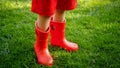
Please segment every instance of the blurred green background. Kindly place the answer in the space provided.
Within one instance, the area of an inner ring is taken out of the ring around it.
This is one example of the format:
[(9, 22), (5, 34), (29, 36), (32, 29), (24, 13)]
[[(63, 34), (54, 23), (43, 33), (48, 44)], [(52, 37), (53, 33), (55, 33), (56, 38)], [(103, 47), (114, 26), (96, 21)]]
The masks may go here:
[[(79, 50), (76, 52), (71, 53), (64, 50), (60, 48), (50, 46), (50, 43), (49, 45), (49, 49), (51, 53), (54, 57), (54, 64), (53, 68), (120, 68), (120, 0), (78, 0), (78, 6), (75, 10), (67, 12), (66, 17), (67, 21), (66, 30), (66, 36), (69, 41), (77, 42), (79, 45)], [(0, 3), (0, 68), (48, 68), (50, 67), (40, 65), (36, 63), (36, 58), (33, 47), (35, 39), (34, 24), (35, 21), (37, 17), (37, 15), (31, 12), (31, 0), (1, 0)]]

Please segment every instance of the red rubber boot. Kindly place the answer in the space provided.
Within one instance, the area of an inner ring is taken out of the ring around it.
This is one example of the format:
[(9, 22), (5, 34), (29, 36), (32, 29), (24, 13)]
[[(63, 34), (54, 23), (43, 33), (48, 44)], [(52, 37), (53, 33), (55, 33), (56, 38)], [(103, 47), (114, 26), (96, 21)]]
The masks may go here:
[(50, 41), (52, 46), (57, 46), (67, 50), (68, 51), (77, 51), (78, 49), (78, 45), (75, 43), (74, 43), (67, 41), (64, 34), (65, 34), (65, 22), (55, 22), (51, 21), (50, 24), (51, 29), (50, 30), (51, 36), (51, 40)]
[(49, 29), (47, 32), (43, 32), (39, 29), (37, 25), (36, 26), (36, 41), (34, 47), (35, 52), (37, 57), (38, 63), (41, 64), (49, 66), (52, 66), (53, 64), (53, 60), (49, 52), (48, 47), (48, 39)]

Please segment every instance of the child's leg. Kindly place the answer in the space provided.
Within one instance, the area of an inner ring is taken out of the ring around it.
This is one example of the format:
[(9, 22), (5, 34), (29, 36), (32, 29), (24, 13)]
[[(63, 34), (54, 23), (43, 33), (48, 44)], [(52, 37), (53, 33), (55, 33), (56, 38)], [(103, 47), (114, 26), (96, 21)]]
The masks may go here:
[(53, 46), (58, 46), (63, 48), (69, 51), (74, 51), (78, 50), (78, 45), (75, 43), (67, 41), (65, 35), (65, 23), (66, 25), (65, 21), (66, 23), (65, 18), (65, 10), (71, 10), (75, 8), (77, 3), (77, 1), (75, 0), (58, 0), (57, 3), (58, 1), (57, 8), (57, 9), (52, 21), (51, 22), (50, 24), (51, 28), (50, 33), (51, 31), (51, 40), (50, 41)]
[(44, 16), (38, 15), (37, 24), (38, 22), (38, 27), (43, 31), (47, 31), (47, 30), (49, 26), (50, 20), (50, 16)]
[(57, 9), (55, 13), (54, 18), (53, 20), (59, 22), (63, 22), (65, 19), (65, 11), (68, 10), (74, 10), (72, 9), (76, 8), (77, 4), (77, 0), (57, 0), (57, 4), (56, 9)]
[(61, 10), (57, 9), (55, 14), (53, 18), (53, 21), (58, 22), (63, 22), (65, 19), (65, 10)]
[(48, 47), (48, 37), (50, 29), (49, 29), (50, 15), (51, 17), (54, 13), (56, 8), (55, 9), (56, 3), (58, 1), (54, 0), (32, 0), (32, 11), (38, 14), (38, 18), (36, 22), (36, 28), (35, 26), (36, 32), (36, 41), (34, 45), (34, 48), (38, 63), (40, 64), (49, 65), (47, 66), (52, 66), (53, 64), (53, 59), (50, 54)]
[(40, 64), (49, 65), (47, 66), (52, 66), (53, 64), (53, 60), (49, 52), (48, 47), (48, 42), (49, 28), (50, 16), (43, 16), (39, 15), (37, 20), (36, 23), (36, 28), (35, 26), (36, 30), (36, 41), (34, 45), (34, 49), (36, 54), (38, 63)]
[[(62, 47), (63, 48), (69, 51), (74, 51), (78, 50), (78, 45), (75, 43), (67, 41), (65, 35), (65, 23), (66, 25), (65, 16), (65, 11), (63, 10), (57, 10), (53, 18), (53, 19), (50, 24), (51, 28), (50, 33), (51, 31), (51, 41), (50, 39), (51, 45), (56, 46)], [(71, 24), (71, 26), (72, 26), (72, 25)]]

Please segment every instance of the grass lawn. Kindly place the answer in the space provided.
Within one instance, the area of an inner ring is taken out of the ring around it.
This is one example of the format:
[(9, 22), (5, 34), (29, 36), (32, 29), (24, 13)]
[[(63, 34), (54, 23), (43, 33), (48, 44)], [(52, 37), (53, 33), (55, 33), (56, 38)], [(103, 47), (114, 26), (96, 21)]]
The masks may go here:
[[(71, 41), (76, 42), (79, 44), (79, 50), (76, 52), (70, 53), (60, 48), (50, 46), (50, 43), (49, 45), (49, 49), (51, 53), (54, 57), (54, 64), (53, 68), (120, 68), (120, 0), (78, 0), (78, 7), (74, 10), (66, 13), (67, 17), (66, 15), (67, 22), (66, 31), (66, 35), (67, 39)], [(1, 0), (0, 3), (0, 68), (47, 68), (47, 66), (43, 66), (38, 64), (37, 65), (36, 58), (33, 47), (35, 39), (35, 35), (34, 28), (35, 28), (34, 23), (37, 17), (38, 16), (30, 11), (31, 4), (31, 0)]]

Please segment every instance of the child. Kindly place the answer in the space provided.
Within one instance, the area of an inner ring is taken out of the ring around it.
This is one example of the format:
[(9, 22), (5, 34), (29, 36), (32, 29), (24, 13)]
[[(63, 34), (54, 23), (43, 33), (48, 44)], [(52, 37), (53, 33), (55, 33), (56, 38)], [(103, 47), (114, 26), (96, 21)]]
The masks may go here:
[(39, 64), (43, 64), (48, 66), (52, 66), (53, 64), (53, 59), (50, 54), (48, 48), (48, 38), (49, 32), (50, 30), (51, 37), (50, 42), (52, 46), (57, 46), (67, 50), (68, 51), (74, 51), (78, 50), (78, 45), (75, 43), (74, 43), (67, 41), (64, 34), (65, 34), (65, 26), (66, 22), (65, 17), (65, 11), (67, 10), (71, 10), (75, 8), (77, 4), (77, 1), (75, 0), (32, 0), (32, 12), (33, 12), (38, 14), (38, 16), (37, 20), (35, 24), (36, 36), (36, 42), (34, 46), (34, 48), (37, 58)]

